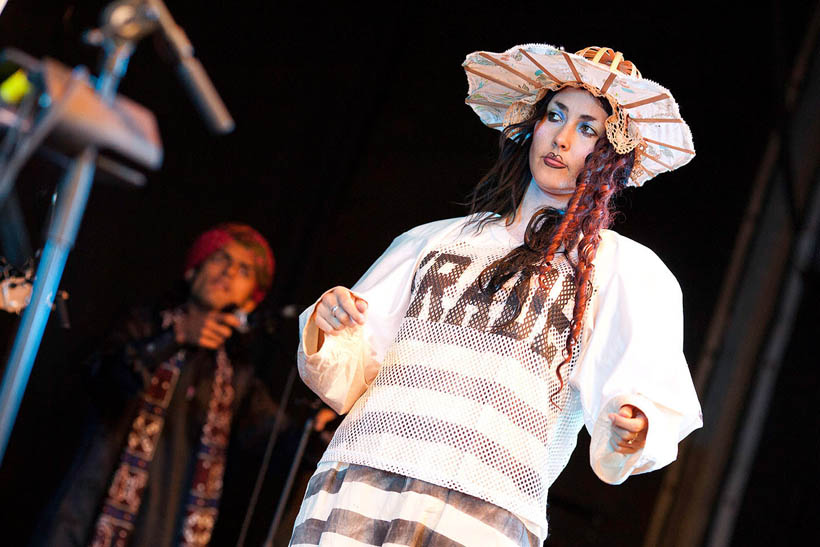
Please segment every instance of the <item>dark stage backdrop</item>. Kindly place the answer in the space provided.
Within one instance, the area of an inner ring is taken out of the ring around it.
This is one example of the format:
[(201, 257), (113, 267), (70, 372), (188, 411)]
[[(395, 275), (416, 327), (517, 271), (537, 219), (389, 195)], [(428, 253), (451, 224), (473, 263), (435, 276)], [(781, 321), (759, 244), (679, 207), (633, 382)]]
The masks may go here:
[[(0, 474), (0, 528), (16, 545), (26, 536), (69, 463), (83, 419), (77, 373), (80, 360), (128, 306), (154, 298), (179, 277), (184, 250), (196, 234), (219, 221), (234, 219), (252, 224), (269, 237), (277, 257), (277, 275), (269, 306), (308, 305), (325, 289), (338, 284), (351, 285), (397, 234), (422, 222), (464, 214), (459, 202), (493, 161), (498, 133), (484, 127), (465, 104), (466, 79), (460, 65), (466, 54), (477, 49), (500, 51), (525, 42), (548, 42), (574, 51), (589, 45), (605, 45), (625, 53), (646, 76), (671, 89), (691, 127), (698, 155), (690, 165), (624, 194), (616, 230), (651, 247), (677, 276), (684, 293), (686, 354), (695, 363), (770, 126), (777, 123), (783, 83), (801, 38), (809, 6), (749, 8), (746, 2), (674, 5), (576, 2), (448, 3), (385, 2), (362, 8), (346, 3), (228, 1), (168, 2), (237, 121), (237, 131), (225, 137), (210, 136), (151, 39), (140, 44), (119, 91), (154, 111), (164, 139), (165, 161), (143, 190), (96, 183), (61, 286), (70, 292), (71, 331), (61, 330), (53, 320), (46, 332)], [(577, 453), (551, 492), (551, 545), (635, 545), (643, 535), (663, 473), (634, 477), (618, 488), (604, 485), (588, 470), (586, 433), (582, 433)], [(10, 2), (0, 19), (0, 46), (14, 46), (36, 56), (50, 55), (70, 65), (96, 66), (97, 52), (80, 42), (81, 31), (93, 25), (104, 1)], [(34, 244), (39, 247), (50, 197), (60, 171), (42, 159), (34, 159), (21, 175), (17, 186)], [(18, 320), (5, 313), (0, 318), (0, 343), (7, 354)], [(278, 335), (289, 344), (295, 336), (295, 325), (285, 322)], [(283, 369), (294, 364), (286, 359), (271, 365)]]

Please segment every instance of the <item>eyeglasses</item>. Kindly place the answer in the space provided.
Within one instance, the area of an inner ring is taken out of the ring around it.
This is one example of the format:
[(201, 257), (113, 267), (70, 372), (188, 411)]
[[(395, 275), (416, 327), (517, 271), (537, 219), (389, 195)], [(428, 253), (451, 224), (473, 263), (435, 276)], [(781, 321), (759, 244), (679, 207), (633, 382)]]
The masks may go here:
[(235, 258), (223, 250), (218, 250), (210, 256), (207, 260), (210, 263), (227, 269), (231, 269), (235, 265), (240, 276), (250, 279), (253, 273), (253, 266), (247, 262), (243, 262)]

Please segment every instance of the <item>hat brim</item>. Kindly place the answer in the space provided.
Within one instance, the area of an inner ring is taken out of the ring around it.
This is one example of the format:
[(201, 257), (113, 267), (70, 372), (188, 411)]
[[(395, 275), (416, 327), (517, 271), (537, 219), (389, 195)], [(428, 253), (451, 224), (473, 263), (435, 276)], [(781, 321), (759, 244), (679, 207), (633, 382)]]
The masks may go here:
[(532, 105), (542, 96), (545, 89), (559, 89), (566, 86), (582, 87), (597, 95), (606, 97), (625, 113), (630, 132), (637, 135), (641, 143), (636, 150), (637, 167), (630, 176), (630, 185), (639, 186), (660, 173), (676, 169), (691, 161), (695, 154), (690, 128), (680, 116), (679, 108), (669, 90), (652, 81), (623, 73), (582, 57), (545, 44), (527, 44), (514, 47), (501, 54), (481, 51), (468, 54), (463, 64), (468, 79), (469, 89), (466, 101), (486, 126), (501, 130), (507, 126), (525, 119), (528, 105)]

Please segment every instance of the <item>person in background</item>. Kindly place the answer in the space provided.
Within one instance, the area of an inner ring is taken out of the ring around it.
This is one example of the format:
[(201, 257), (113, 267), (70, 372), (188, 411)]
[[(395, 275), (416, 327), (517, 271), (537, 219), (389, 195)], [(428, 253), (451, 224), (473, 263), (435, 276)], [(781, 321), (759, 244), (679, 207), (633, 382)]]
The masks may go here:
[(274, 275), (274, 256), (265, 238), (247, 224), (223, 223), (199, 235), (186, 255), (183, 288), (158, 307), (137, 307), (91, 359), (89, 383), (95, 411), (79, 453), (33, 542), (51, 546), (203, 546), (209, 543), (219, 512), (227, 456), (262, 437), (277, 409), (267, 386), (252, 364), (247, 318), (265, 297)]

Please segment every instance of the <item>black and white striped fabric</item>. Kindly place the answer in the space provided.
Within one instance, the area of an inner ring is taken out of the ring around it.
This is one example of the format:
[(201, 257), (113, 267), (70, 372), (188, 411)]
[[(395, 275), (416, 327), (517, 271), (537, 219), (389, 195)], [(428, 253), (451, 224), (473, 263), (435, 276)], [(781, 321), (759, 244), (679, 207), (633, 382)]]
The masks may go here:
[(321, 464), (311, 479), (291, 539), (291, 547), (323, 545), (344, 547), (379, 546), (405, 546), (454, 547), (460, 546), (503, 547), (540, 547), (541, 543), (521, 520), (508, 511), (471, 496), (423, 481), (359, 465), (332, 462)]

